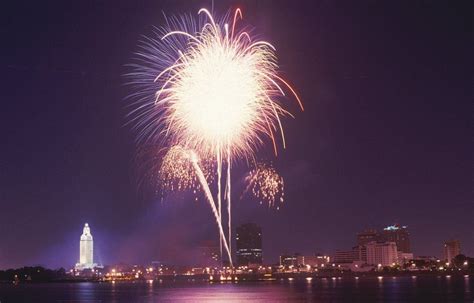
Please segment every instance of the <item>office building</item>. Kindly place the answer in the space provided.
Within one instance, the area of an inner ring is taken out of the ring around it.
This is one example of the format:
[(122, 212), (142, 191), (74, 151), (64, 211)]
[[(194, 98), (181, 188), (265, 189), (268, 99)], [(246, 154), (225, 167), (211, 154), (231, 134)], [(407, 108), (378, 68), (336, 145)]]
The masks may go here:
[(407, 226), (401, 226), (397, 224), (389, 226), (384, 228), (380, 240), (384, 242), (393, 242), (396, 244), (397, 248), (400, 252), (406, 253), (410, 253), (411, 251), (409, 235), (408, 231)]
[(365, 244), (375, 241), (377, 241), (381, 238), (376, 230), (368, 229), (370, 230), (366, 230), (357, 234), (357, 245), (360, 246), (367, 245)]
[(329, 256), (317, 255), (297, 255), (296, 258), (297, 265), (301, 266), (305, 266), (318, 267), (324, 266), (330, 262), (330, 258)]
[(371, 242), (366, 244), (367, 262), (370, 265), (391, 266), (398, 263), (398, 255), (397, 246), (395, 242), (387, 242), (379, 243), (375, 242)]
[(338, 264), (342, 264), (351, 263), (355, 261), (359, 261), (366, 262), (367, 258), (367, 251), (365, 245), (360, 245), (362, 246), (356, 246), (354, 247), (350, 250), (337, 250), (335, 254), (333, 259), (334, 263)]
[(236, 246), (237, 266), (251, 266), (258, 265), (262, 264), (262, 231), (261, 227), (253, 223), (249, 223), (238, 226), (236, 230)]
[(298, 265), (297, 260), (297, 256), (299, 255), (281, 255), (280, 258), (280, 265), (283, 266), (288, 266), (286, 267), (292, 266), (296, 266)]

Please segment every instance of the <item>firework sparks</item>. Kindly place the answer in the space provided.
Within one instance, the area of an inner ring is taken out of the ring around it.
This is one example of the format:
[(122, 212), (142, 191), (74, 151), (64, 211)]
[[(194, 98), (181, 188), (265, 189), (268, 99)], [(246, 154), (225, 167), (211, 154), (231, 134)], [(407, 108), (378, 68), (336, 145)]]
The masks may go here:
[(243, 193), (251, 192), (258, 200), (259, 198), (261, 204), (266, 203), (270, 207), (277, 205), (277, 203), (284, 203), (284, 182), (283, 177), (279, 175), (275, 169), (270, 165), (263, 163), (258, 163), (256, 168), (249, 172), (248, 176), (244, 179), (247, 183), (246, 189)]
[(173, 146), (166, 154), (163, 158), (162, 164), (159, 170), (158, 175), (159, 182), (164, 190), (174, 191), (175, 190), (186, 190), (195, 187), (196, 181), (194, 170), (187, 151), (183, 148), (179, 146)]
[(277, 66), (274, 46), (265, 41), (255, 40), (245, 31), (237, 31), (236, 25), (241, 14), (240, 10), (236, 10), (230, 27), (227, 18), (217, 24), (207, 9), (202, 9), (198, 12), (207, 16), (207, 22), (200, 26), (189, 18), (171, 19), (170, 24), (175, 30), (163, 29), (159, 31), (160, 40), (150, 39), (142, 46), (143, 52), (138, 53), (139, 63), (134, 65), (135, 71), (129, 75), (140, 90), (133, 96), (137, 98), (136, 108), (130, 113), (134, 117), (135, 127), (141, 130), (139, 138), (157, 140), (167, 137), (172, 145), (179, 145), (195, 151), (203, 158), (214, 157), (217, 153), (230, 154), (231, 159), (238, 155), (251, 157), (259, 145), (263, 144), (265, 137), (270, 137), (276, 147), (275, 134), (278, 128), (284, 140), (280, 117), (288, 113), (279, 102), (279, 97), (285, 96), (284, 87), (300, 101), (298, 97), (284, 79), (277, 75)]
[[(200, 183), (197, 176), (192, 162), (193, 152), (180, 146), (172, 146), (163, 157), (161, 166), (158, 172), (158, 181), (163, 191), (180, 191), (193, 189), (195, 191), (200, 189)], [(203, 174), (208, 183), (212, 182), (213, 175), (212, 172), (213, 168), (212, 161), (207, 160), (201, 161), (198, 160), (203, 172)]]
[[(237, 24), (242, 17), (240, 9), (236, 10), (232, 18), (226, 17), (217, 22), (208, 10), (202, 8), (198, 13), (201, 17), (197, 22), (189, 16), (167, 19), (168, 27), (158, 31), (159, 38), (146, 38), (138, 54), (137, 62), (132, 65), (134, 71), (129, 74), (137, 90), (132, 96), (135, 100), (130, 116), (131, 121), (139, 132), (138, 139), (164, 143), (172, 147), (165, 158), (159, 172), (160, 180), (165, 187), (178, 190), (192, 188), (197, 180), (205, 193), (219, 226), (221, 241), (226, 250), (231, 264), (230, 244), (231, 240), (231, 165), (238, 158), (253, 158), (256, 151), (268, 139), (272, 140), (276, 155), (278, 131), (285, 148), (285, 139), (280, 117), (291, 114), (282, 107), (281, 99), (287, 91), (294, 96), (303, 110), (302, 103), (292, 87), (276, 73), (278, 69), (274, 46), (268, 42), (254, 39), (249, 33), (238, 29)], [(279, 176), (267, 169), (268, 175), (261, 175), (266, 181), (253, 180), (256, 186), (254, 194), (272, 204), (283, 185), (282, 179), (274, 186), (271, 177)], [(217, 192), (215, 200), (209, 187), (209, 180), (201, 163), (196, 159), (212, 159), (216, 161)], [(227, 203), (228, 221), (228, 235), (226, 241), (222, 226), (222, 205), (224, 199)], [(224, 191), (221, 182), (225, 181)], [(223, 174), (225, 167), (228, 172)]]

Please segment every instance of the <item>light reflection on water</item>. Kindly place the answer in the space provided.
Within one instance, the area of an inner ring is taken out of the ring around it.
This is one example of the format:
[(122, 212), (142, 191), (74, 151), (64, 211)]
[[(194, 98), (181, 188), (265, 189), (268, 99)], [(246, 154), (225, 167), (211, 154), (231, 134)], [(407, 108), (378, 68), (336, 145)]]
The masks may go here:
[(473, 295), (471, 291), (474, 283), (474, 276), (447, 276), (385, 277), (358, 277), (298, 279), (290, 280), (286, 279), (270, 282), (215, 283), (191, 282), (148, 281), (132, 283), (70, 283), (15, 285), (0, 285), (0, 302), (35, 302), (39, 303), (54, 302), (72, 303), (137, 302), (141, 303), (162, 302), (287, 302), (295, 301), (314, 302), (473, 302)]

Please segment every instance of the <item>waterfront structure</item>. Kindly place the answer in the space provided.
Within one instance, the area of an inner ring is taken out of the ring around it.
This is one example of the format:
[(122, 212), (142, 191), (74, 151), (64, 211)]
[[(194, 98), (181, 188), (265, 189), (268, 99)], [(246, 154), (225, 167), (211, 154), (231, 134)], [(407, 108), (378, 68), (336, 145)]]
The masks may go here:
[(326, 255), (322, 255), (318, 254), (314, 255), (303, 255), (296, 253), (293, 255), (280, 255), (280, 266), (302, 266), (319, 267), (323, 267), (330, 262), (330, 257)]
[(297, 260), (298, 254), (294, 254), (296, 255), (281, 255), (280, 258), (280, 265), (283, 266), (296, 266), (298, 265)]
[(261, 227), (253, 223), (249, 223), (238, 226), (236, 230), (236, 246), (237, 266), (253, 266), (262, 264), (262, 231)]
[(458, 240), (448, 240), (450, 241), (446, 241), (444, 244), (443, 252), (444, 260), (448, 262), (452, 262), (452, 261), (456, 256), (460, 254), (460, 241)]
[(300, 266), (304, 266), (319, 267), (324, 266), (330, 262), (330, 257), (325, 255), (300, 255), (296, 256), (297, 260), (296, 260), (298, 265)]
[(401, 264), (407, 264), (414, 259), (414, 254), (412, 253), (406, 253), (399, 251), (398, 252), (398, 263)]
[(371, 265), (382, 266), (392, 266), (398, 263), (398, 255), (397, 246), (395, 242), (388, 242), (378, 243), (374, 241), (369, 243), (365, 245), (367, 252), (367, 264)]
[(401, 226), (396, 224), (394, 225), (388, 226), (384, 228), (380, 239), (384, 242), (392, 242), (396, 243), (397, 249), (401, 252), (406, 253), (410, 253), (411, 251), (409, 234), (407, 226)]
[(75, 268), (80, 271), (86, 269), (92, 269), (98, 265), (93, 262), (93, 238), (88, 223), (85, 223), (82, 234), (80, 238), (80, 242), (79, 261), (76, 265)]

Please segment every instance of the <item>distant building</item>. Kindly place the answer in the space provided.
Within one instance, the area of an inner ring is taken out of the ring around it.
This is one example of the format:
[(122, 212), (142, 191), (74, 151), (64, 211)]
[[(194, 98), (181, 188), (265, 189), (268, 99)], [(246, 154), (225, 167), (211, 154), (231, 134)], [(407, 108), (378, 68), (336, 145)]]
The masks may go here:
[(237, 266), (247, 266), (258, 265), (262, 264), (262, 231), (261, 227), (253, 223), (249, 223), (238, 226), (236, 230), (236, 246)]
[(372, 265), (391, 266), (398, 263), (398, 255), (397, 246), (395, 242), (385, 242), (383, 243), (371, 242), (365, 245), (367, 252), (367, 264)]
[(351, 263), (358, 260), (358, 255), (356, 251), (352, 249), (353, 250), (337, 250), (335, 253), (333, 260), (334, 263), (339, 264), (344, 264)]
[(369, 229), (370, 230), (366, 230), (357, 234), (357, 245), (359, 246), (363, 246), (370, 242), (377, 241), (381, 238), (380, 237), (379, 233), (375, 230)]
[(443, 249), (444, 255), (444, 260), (448, 261), (446, 262), (451, 262), (456, 256), (460, 254), (460, 241), (458, 240), (449, 240), (444, 243), (444, 251)]
[(75, 267), (77, 271), (78, 270), (91, 269), (97, 266), (93, 261), (93, 238), (88, 223), (85, 223), (82, 234), (80, 238), (80, 251), (79, 264), (78, 262)]
[(412, 253), (406, 253), (399, 251), (398, 252), (398, 262), (401, 266), (403, 264), (407, 264), (411, 261), (414, 260), (414, 254)]
[(297, 257), (296, 255), (297, 261), (297, 265), (302, 266), (320, 267), (329, 263), (330, 261), (330, 257), (325, 255), (298, 255)]
[(366, 262), (367, 258), (367, 252), (365, 244), (360, 246), (356, 246), (351, 249), (353, 250), (337, 250), (334, 256), (333, 261), (334, 263), (339, 264), (344, 264), (351, 263), (355, 261), (359, 261)]
[(296, 255), (281, 255), (280, 258), (280, 265), (283, 266), (296, 266), (298, 265), (297, 261), (297, 257), (298, 255), (294, 254)]
[(280, 255), (280, 266), (304, 266), (319, 267), (324, 266), (330, 262), (330, 257), (325, 255), (303, 255), (296, 253), (293, 255)]
[(410, 253), (411, 251), (409, 235), (408, 231), (407, 226), (401, 226), (396, 224), (389, 226), (385, 227), (381, 236), (381, 240), (385, 242), (392, 242), (396, 243), (397, 249), (404, 253)]

